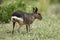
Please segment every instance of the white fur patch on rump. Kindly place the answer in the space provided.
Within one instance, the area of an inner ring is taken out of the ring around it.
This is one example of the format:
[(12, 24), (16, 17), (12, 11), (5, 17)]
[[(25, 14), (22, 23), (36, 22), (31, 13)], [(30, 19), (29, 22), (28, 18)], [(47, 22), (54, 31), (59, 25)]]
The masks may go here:
[(18, 20), (23, 21), (23, 19), (15, 16), (12, 16), (11, 19), (13, 19), (13, 18)]

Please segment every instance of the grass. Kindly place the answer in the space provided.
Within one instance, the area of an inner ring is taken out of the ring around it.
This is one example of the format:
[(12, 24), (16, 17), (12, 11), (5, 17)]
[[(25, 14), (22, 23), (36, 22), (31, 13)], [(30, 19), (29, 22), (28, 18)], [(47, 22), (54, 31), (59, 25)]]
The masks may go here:
[[(18, 28), (16, 24), (14, 35), (13, 33), (13, 35), (11, 34), (12, 28), (12, 23), (4, 24), (0, 24), (0, 40), (60, 40), (60, 19), (57, 18), (57, 16), (47, 13), (42, 13), (42, 15), (43, 19), (41, 21), (37, 20), (36, 19), (32, 25), (31, 24), (31, 29), (30, 33), (26, 33), (25, 25), (24, 24), (21, 28), (21, 33), (19, 33), (17, 32), (17, 28)], [(9, 32), (9, 33), (8, 34), (8, 32)]]

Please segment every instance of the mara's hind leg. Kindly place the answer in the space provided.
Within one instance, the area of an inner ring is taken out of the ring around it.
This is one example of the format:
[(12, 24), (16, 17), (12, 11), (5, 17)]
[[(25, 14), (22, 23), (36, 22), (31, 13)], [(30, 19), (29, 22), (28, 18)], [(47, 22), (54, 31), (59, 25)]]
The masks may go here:
[(13, 22), (13, 26), (12, 35), (14, 32), (15, 22)]
[(19, 33), (20, 31), (20, 27), (21, 29), (22, 24), (19, 20), (18, 22), (19, 26), (17, 30)]
[(17, 31), (20, 32), (21, 25), (20, 24)]

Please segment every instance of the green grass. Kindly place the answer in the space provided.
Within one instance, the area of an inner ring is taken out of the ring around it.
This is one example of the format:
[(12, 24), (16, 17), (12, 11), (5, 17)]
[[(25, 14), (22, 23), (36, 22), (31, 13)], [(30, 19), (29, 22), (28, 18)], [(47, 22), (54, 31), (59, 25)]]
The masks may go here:
[[(31, 29), (30, 33), (26, 33), (25, 25), (24, 24), (21, 28), (21, 33), (19, 33), (17, 32), (17, 28), (18, 28), (16, 24), (14, 35), (13, 33), (13, 35), (11, 34), (12, 28), (12, 23), (11, 22), (7, 24), (0, 24), (0, 40), (60, 40), (60, 19), (56, 18), (58, 17), (51, 14), (46, 13), (42, 13), (42, 15), (43, 19), (41, 21), (37, 20), (36, 19), (32, 25), (31, 24)], [(9, 32), (9, 33), (8, 34), (8, 32)]]

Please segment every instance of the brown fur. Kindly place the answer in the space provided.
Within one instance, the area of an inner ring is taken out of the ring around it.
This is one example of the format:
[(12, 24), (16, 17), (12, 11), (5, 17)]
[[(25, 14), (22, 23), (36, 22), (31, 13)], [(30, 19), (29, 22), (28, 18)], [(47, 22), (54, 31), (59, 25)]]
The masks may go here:
[(17, 11), (12, 14), (12, 16), (17, 16), (15, 17), (22, 18), (24, 20), (22, 21), (18, 20), (13, 18), (13, 22), (12, 20), (13, 24), (13, 28), (12, 33), (14, 32), (15, 23), (17, 22), (20, 26), (18, 29), (18, 33), (20, 29), (23, 24), (27, 25), (26, 26), (26, 29), (28, 33), (30, 30), (30, 26), (33, 22), (36, 18), (37, 19), (41, 20), (42, 18), (41, 14), (39, 12), (38, 14), (38, 9), (37, 8), (33, 8), (33, 13), (28, 13), (20, 11)]

